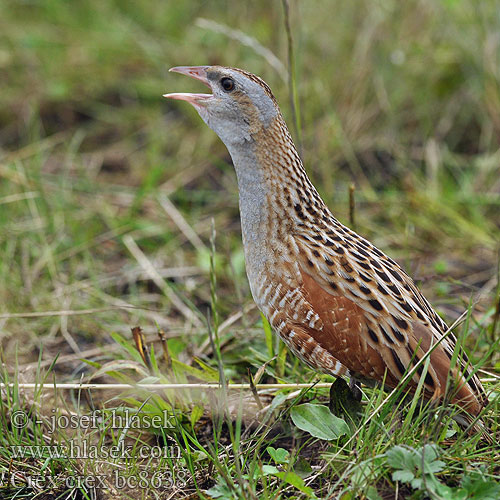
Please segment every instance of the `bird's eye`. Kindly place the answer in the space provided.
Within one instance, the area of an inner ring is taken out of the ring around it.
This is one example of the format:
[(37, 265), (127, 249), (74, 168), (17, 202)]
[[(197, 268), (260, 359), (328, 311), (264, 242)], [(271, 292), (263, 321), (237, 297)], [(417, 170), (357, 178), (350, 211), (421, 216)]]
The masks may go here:
[(220, 83), (222, 87), (222, 89), (226, 92), (230, 92), (234, 89), (235, 85), (234, 80), (231, 78), (227, 77), (220, 79)]

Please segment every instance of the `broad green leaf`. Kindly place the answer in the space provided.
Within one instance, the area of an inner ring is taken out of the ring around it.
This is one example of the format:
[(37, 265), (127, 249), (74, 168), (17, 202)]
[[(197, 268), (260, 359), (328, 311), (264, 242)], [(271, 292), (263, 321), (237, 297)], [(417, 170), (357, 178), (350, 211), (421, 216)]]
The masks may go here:
[(424, 447), (417, 451), (417, 453), (419, 458), (418, 465), (421, 469), (422, 459), (423, 457), (424, 469), (424, 473), (428, 474), (432, 474), (436, 472), (440, 472), (445, 466), (445, 463), (439, 460), (437, 460), (441, 453), (441, 451), (438, 446), (434, 445), (424, 445)]
[(416, 478), (411, 481), (410, 482), (411, 485), (413, 489), (421, 489), (423, 485), (423, 480), (420, 478)]
[(167, 340), (168, 351), (170, 355), (173, 359), (177, 359), (178, 355), (186, 349), (186, 343), (176, 338), (172, 338)]
[(355, 466), (351, 471), (350, 476), (351, 484), (358, 487), (362, 487), (368, 484), (372, 484), (378, 475), (376, 471), (379, 466), (384, 462), (384, 458), (381, 456), (362, 461)]
[(412, 450), (408, 450), (402, 446), (397, 445), (394, 446), (385, 453), (387, 460), (388, 465), (394, 468), (398, 469), (407, 468), (411, 468), (413, 464), (412, 455)]
[(213, 498), (217, 498), (223, 500), (230, 500), (234, 499), (234, 493), (224, 482), (218, 483), (205, 492)]
[(274, 398), (270, 406), (270, 410), (273, 411), (280, 406), (286, 401), (287, 397), (285, 394), (281, 393), (278, 393)]
[(393, 471), (392, 478), (394, 481), (401, 481), (405, 483), (407, 483), (413, 480), (415, 476), (414, 475), (411, 471), (405, 470), (398, 470), (394, 472)]
[(326, 406), (317, 404), (307, 403), (291, 408), (291, 417), (293, 422), (298, 428), (307, 432), (314, 437), (326, 440), (333, 440), (345, 434), (349, 434), (350, 430), (347, 424), (344, 420), (333, 415)]
[(288, 463), (289, 458), (289, 454), (290, 455), (288, 451), (282, 448), (275, 449), (274, 447), (270, 446), (266, 448), (266, 450), (274, 461), (276, 463), (282, 464), (284, 463)]
[(498, 500), (500, 497), (500, 483), (490, 479), (487, 480), (478, 474), (466, 475), (462, 480), (461, 485), (467, 493), (467, 498), (474, 500)]
[(309, 497), (316, 498), (314, 491), (311, 487), (306, 486), (303, 479), (295, 473), (290, 471), (286, 472), (282, 471), (274, 475), (280, 479), (288, 483), (309, 496)]
[(312, 488), (306, 486), (304, 481), (299, 475), (294, 472), (290, 471), (280, 471), (277, 467), (270, 465), (263, 465), (261, 469), (263, 475), (265, 476), (272, 475), (293, 486), (307, 495), (312, 498), (316, 498), (316, 497)]
[(294, 472), (304, 479), (308, 477), (312, 474), (313, 470), (311, 466), (308, 461), (304, 458), (303, 457), (299, 457), (297, 461), (295, 463), (293, 467)]
[(262, 468), (262, 472), (264, 476), (270, 475), (274, 475), (279, 473), (280, 472), (279, 469), (272, 465), (263, 465)]
[(430, 475), (431, 476), (427, 476), (426, 486), (428, 491), (433, 493), (435, 497), (439, 498), (441, 500), (467, 500), (468, 497), (462, 489), (453, 488), (439, 482), (434, 476)]
[(379, 494), (377, 490), (374, 486), (369, 486), (366, 490), (366, 496), (368, 500), (383, 500), (381, 496)]

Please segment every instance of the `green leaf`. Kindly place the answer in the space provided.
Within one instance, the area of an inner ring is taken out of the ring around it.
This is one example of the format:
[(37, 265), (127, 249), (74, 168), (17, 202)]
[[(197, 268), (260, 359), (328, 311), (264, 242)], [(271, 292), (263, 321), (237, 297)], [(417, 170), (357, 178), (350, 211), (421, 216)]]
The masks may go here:
[(175, 338), (172, 338), (167, 340), (168, 351), (171, 356), (173, 359), (177, 359), (178, 355), (186, 349), (186, 343), (179, 339)]
[(492, 480), (483, 478), (480, 474), (476, 473), (465, 476), (462, 480), (461, 485), (467, 493), (467, 498), (471, 500), (498, 500), (500, 497), (500, 483), (496, 482)]
[[(430, 445), (426, 444), (422, 449), (417, 451), (418, 455), (423, 458), (424, 466), (424, 473), (431, 474), (442, 471), (445, 466), (445, 463), (436, 459), (440, 456), (441, 452), (438, 446), (434, 445)], [(421, 466), (422, 461), (419, 459), (419, 466)]]
[(135, 361), (144, 365), (144, 362), (140, 354), (137, 350), (134, 344), (130, 341), (126, 339), (118, 333), (112, 331), (111, 336), (114, 341), (118, 343), (133, 359)]
[(347, 424), (344, 420), (333, 415), (326, 406), (317, 404), (307, 403), (291, 408), (291, 417), (293, 422), (298, 428), (307, 432), (314, 437), (326, 440), (333, 440), (345, 434), (349, 434), (350, 430)]
[(147, 376), (143, 378), (137, 383), (146, 385), (147, 384), (155, 384), (159, 382), (160, 380), (160, 378), (155, 376)]
[(195, 406), (194, 406), (191, 412), (190, 418), (190, 422), (193, 427), (198, 421), (201, 417), (203, 415), (204, 411), (203, 407), (197, 405)]
[(230, 500), (234, 499), (234, 493), (223, 480), (219, 480), (221, 481), (205, 492), (213, 498), (217, 498), (223, 500)]
[(159, 370), (155, 354), (154, 346), (152, 343), (150, 346), (149, 360), (150, 359), (152, 371), (156, 374), (159, 374)]
[(274, 349), (273, 345), (274, 341), (274, 338), (271, 326), (267, 319), (261, 312), (261, 316), (263, 324), (263, 328), (265, 336), (265, 341), (269, 357), (272, 358), (274, 354)]
[(314, 492), (312, 488), (306, 486), (304, 480), (294, 472), (280, 472), (277, 476), (284, 480), (298, 489), (304, 493), (308, 494), (310, 496), (315, 498)]
[(422, 489), (423, 484), (423, 480), (420, 478), (416, 478), (411, 481), (410, 480), (410, 484), (413, 489), (418, 489), (416, 490)]
[(411, 471), (405, 470), (400, 470), (393, 472), (392, 477), (393, 481), (401, 481), (405, 483), (408, 483), (413, 480), (415, 476), (414, 475)]
[(308, 477), (312, 474), (313, 470), (311, 466), (308, 461), (304, 458), (300, 456), (293, 466), (294, 472), (304, 479)]
[(381, 496), (379, 494), (376, 488), (372, 486), (369, 486), (366, 490), (365, 495), (366, 493), (366, 498), (369, 500), (383, 500)]
[(451, 487), (441, 483), (433, 476), (427, 476), (427, 490), (432, 493), (434, 497), (437, 497), (441, 500), (467, 500), (468, 498), (464, 490)]
[(172, 364), (175, 369), (181, 371), (186, 375), (190, 375), (197, 378), (199, 380), (206, 382), (218, 382), (218, 374), (217, 372), (201, 370), (181, 362), (175, 359), (172, 359)]
[(81, 361), (97, 369), (99, 369), (102, 365), (102, 364), (97, 362), (86, 359), (80, 358), (80, 362)]
[(398, 445), (394, 446), (385, 453), (387, 460), (388, 465), (396, 469), (408, 469), (413, 467), (413, 450), (409, 450), (401, 446)]
[(293, 486), (307, 495), (312, 498), (316, 498), (316, 497), (312, 488), (306, 486), (304, 481), (299, 475), (294, 472), (290, 471), (281, 471), (276, 467), (272, 465), (264, 465), (261, 467), (261, 471), (264, 476), (272, 475)]
[(308, 495), (309, 497), (316, 498), (314, 491), (311, 487), (306, 486), (304, 480), (299, 476), (295, 473), (290, 471), (286, 472), (287, 471), (282, 471), (273, 475), (293, 486), (300, 491)]
[(284, 375), (285, 371), (286, 359), (288, 351), (288, 349), (286, 345), (281, 340), (278, 345), (279, 345), (278, 350), (278, 356), (276, 362), (276, 371), (278, 378), (282, 378)]
[(443, 470), (445, 463), (437, 459), (440, 455), (441, 451), (439, 447), (435, 445), (426, 445), (416, 450), (412, 448), (397, 445), (386, 451), (385, 455), (388, 465), (396, 469), (391, 476), (394, 481), (400, 481), (404, 483), (410, 484), (413, 489), (418, 490), (426, 489), (430, 492), (435, 493), (435, 496), (445, 499), (453, 499), (454, 491), (437, 480), (434, 474)]
[(451, 428), (450, 428), (446, 431), (445, 438), (448, 439), (455, 435), (457, 431), (455, 429)]
[(270, 411), (274, 411), (275, 410), (285, 402), (287, 398), (286, 394), (280, 393), (276, 395), (271, 403), (270, 407)]
[(205, 363), (200, 359), (196, 357), (195, 356), (194, 360), (201, 368), (206, 375), (208, 380), (209, 379), (214, 381), (218, 381), (219, 375), (219, 374), (218, 370), (210, 366)]
[(382, 463), (383, 465), (384, 459), (381, 455), (377, 457), (371, 458), (360, 462), (351, 470), (350, 476), (351, 484), (357, 487), (363, 487), (368, 484), (372, 484), (376, 479), (378, 475), (377, 470)]
[(442, 471), (446, 464), (444, 462), (437, 460), (434, 461), (430, 463), (424, 462), (424, 473), (429, 474), (437, 473), (438, 472)]
[(270, 446), (266, 448), (266, 450), (274, 461), (274, 462), (279, 464), (288, 463), (289, 458), (289, 454), (290, 455), (288, 451), (282, 448), (275, 449), (275, 448)]
[(99, 377), (105, 374), (110, 376), (119, 380), (128, 381), (132, 382), (132, 379), (122, 372), (134, 371), (139, 374), (143, 378), (147, 378), (149, 374), (142, 361), (125, 360), (116, 359), (103, 364), (97, 371), (92, 374), (92, 379)]
[(270, 415), (272, 413), (280, 406), (286, 401), (287, 397), (286, 395), (282, 393), (278, 393), (274, 398), (272, 401), (270, 406), (266, 413), (266, 417)]
[(398, 476), (398, 480), (408, 482), (412, 479), (402, 472), (409, 473), (414, 477), (419, 477), (423, 474), (432, 475), (443, 470), (445, 463), (437, 459), (440, 454), (440, 449), (435, 445), (427, 445), (417, 450), (397, 445), (387, 451), (385, 454), (388, 464), (399, 472), (392, 474)]
[(272, 465), (263, 465), (262, 468), (262, 472), (264, 476), (271, 475), (275, 475), (279, 473), (280, 472), (278, 468)]

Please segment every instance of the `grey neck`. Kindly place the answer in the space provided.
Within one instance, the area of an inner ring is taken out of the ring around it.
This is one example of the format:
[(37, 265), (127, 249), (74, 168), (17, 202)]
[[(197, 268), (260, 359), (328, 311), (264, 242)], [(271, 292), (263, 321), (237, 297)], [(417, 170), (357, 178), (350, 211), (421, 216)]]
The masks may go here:
[(228, 148), (234, 164), (239, 188), (239, 203), (243, 244), (246, 264), (246, 269), (253, 296), (258, 297), (255, 288), (260, 281), (261, 273), (270, 265), (268, 247), (270, 242), (269, 227), (270, 208), (269, 203), (269, 186), (266, 180), (264, 169), (259, 163), (254, 151), (254, 144), (248, 142), (244, 147)]
[(268, 187), (265, 178), (265, 174), (262, 167), (259, 163), (254, 152), (253, 144), (248, 144), (247, 147), (231, 148), (230, 153), (233, 161), (238, 183), (239, 193), (239, 203), (243, 237), (252, 235), (253, 238), (259, 235), (264, 229), (266, 217), (269, 213), (268, 200)]

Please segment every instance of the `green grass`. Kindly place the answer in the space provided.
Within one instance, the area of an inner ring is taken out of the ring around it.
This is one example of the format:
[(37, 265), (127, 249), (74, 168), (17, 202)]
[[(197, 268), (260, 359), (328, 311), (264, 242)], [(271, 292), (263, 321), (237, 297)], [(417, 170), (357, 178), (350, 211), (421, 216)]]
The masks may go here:
[[(308, 173), (333, 212), (344, 222), (349, 222), (349, 186), (354, 183), (356, 229), (403, 265), (449, 324), (467, 310), (467, 321), (457, 328), (474, 363), (482, 364), (491, 401), (482, 420), (498, 438), (500, 356), (498, 346), (500, 306), (499, 263), (500, 219), (500, 76), (499, 21), (496, 2), (466, 0), (390, 2), (289, 2), (296, 96), (287, 77), (288, 46), (282, 2), (69, 2), (50, 0), (42, 2), (13, 2), (0, 4), (0, 325), (2, 380), (15, 385), (2, 391), (0, 414), (0, 498), (95, 498), (90, 478), (103, 477), (102, 498), (242, 498), (439, 498), (499, 498), (499, 448), (464, 432), (453, 422), (450, 409), (421, 408), (419, 399), (403, 409), (396, 396), (365, 389), (362, 414), (346, 433), (330, 440), (316, 438), (293, 422), (306, 403), (327, 403), (327, 388), (233, 391), (224, 384), (249, 382), (248, 368), (256, 382), (313, 383), (333, 380), (311, 372), (275, 341), (252, 302), (245, 274), (239, 226), (235, 177), (225, 147), (189, 107), (160, 98), (164, 92), (199, 90), (199, 84), (166, 72), (170, 66), (214, 63), (238, 66), (261, 75), (271, 86), (294, 134), (292, 101), (300, 118), (301, 149)], [(60, 383), (81, 380), (95, 382), (224, 382), (220, 391), (18, 389), (17, 382)], [(34, 457), (15, 457), (12, 446), (65, 445), (71, 441), (109, 447), (123, 442), (133, 450), (128, 459), (52, 458), (47, 447)], [(156, 415), (173, 415), (170, 427), (114, 430), (111, 417), (127, 408), (139, 413), (145, 422)], [(102, 411), (99, 429), (63, 428), (48, 432), (55, 407), (59, 415), (85, 415), (94, 409)], [(168, 445), (179, 446), (181, 458), (139, 456), (139, 445), (165, 450)], [(142, 326), (148, 351), (141, 357), (132, 339), (131, 327)], [(12, 419), (17, 410), (28, 416), (27, 426), (17, 430)], [(263, 52), (259, 44), (271, 51), (283, 64)], [(255, 38), (250, 44), (236, 30)], [(157, 333), (163, 330), (168, 350)]]

